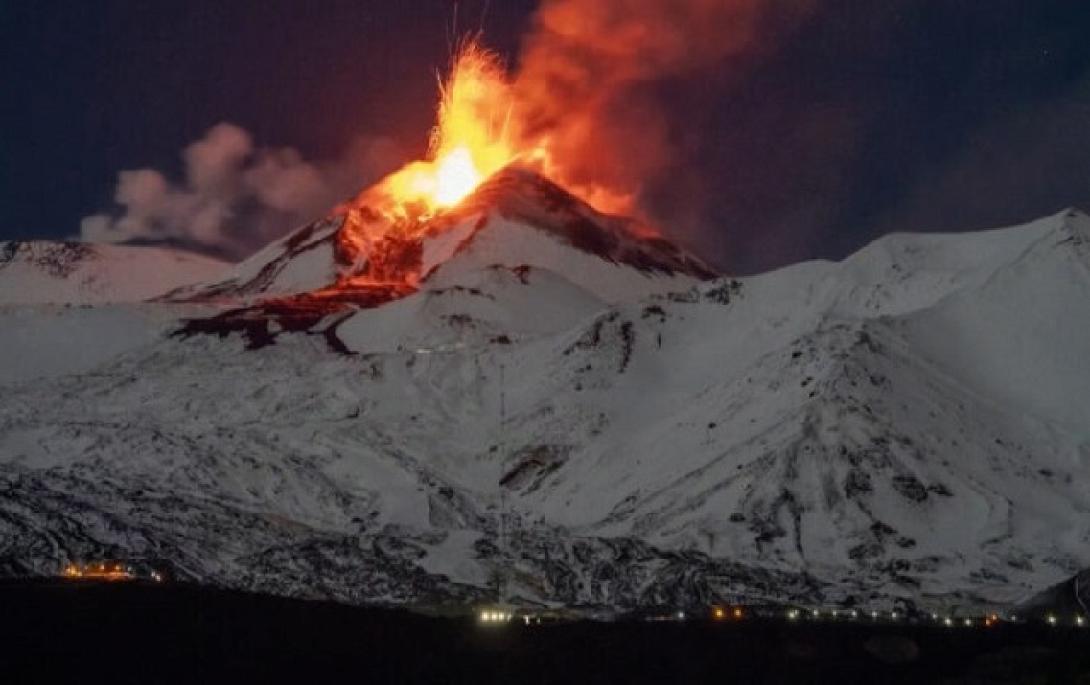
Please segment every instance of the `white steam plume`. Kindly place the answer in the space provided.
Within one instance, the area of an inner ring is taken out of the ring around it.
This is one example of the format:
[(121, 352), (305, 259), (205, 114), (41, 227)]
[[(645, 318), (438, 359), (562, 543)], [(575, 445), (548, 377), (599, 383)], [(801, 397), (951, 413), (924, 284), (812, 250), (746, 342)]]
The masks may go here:
[(160, 171), (149, 169), (120, 171), (114, 197), (121, 211), (91, 215), (81, 220), (80, 237), (89, 242), (174, 241), (239, 259), (303, 222), (316, 218), (396, 166), (402, 158), (396, 144), (385, 138), (358, 139), (340, 159), (328, 162), (308, 162), (293, 148), (256, 148), (248, 132), (231, 123), (219, 123), (183, 151), (185, 179), (174, 184)]

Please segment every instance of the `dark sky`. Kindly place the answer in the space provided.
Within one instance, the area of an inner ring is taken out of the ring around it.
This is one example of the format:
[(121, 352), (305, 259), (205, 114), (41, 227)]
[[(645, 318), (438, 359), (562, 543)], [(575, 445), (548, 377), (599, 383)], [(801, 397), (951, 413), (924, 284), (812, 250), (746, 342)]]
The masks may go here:
[[(840, 257), (878, 235), (895, 230), (969, 229), (1018, 222), (1074, 205), (1090, 207), (1090, 3), (1083, 0), (825, 0), (799, 29), (763, 59), (702, 69), (669, 82), (645, 84), (650, 97), (662, 98), (684, 164), (650, 180), (649, 202), (664, 220), (664, 230), (720, 267), (746, 273), (809, 257)], [(150, 167), (180, 175), (180, 151), (218, 121), (234, 122), (250, 132), (259, 145), (293, 146), (309, 159), (335, 159), (356, 136), (391, 136), (408, 152), (422, 152), (435, 105), (435, 71), (448, 60), (452, 0), (234, 0), (50, 2), (29, 1), (0, 3), (0, 238), (61, 237), (78, 234), (80, 217), (110, 208), (118, 170)], [(535, 0), (491, 0), (483, 22), (485, 40), (514, 61)], [(485, 1), (462, 1), (458, 12), (461, 29), (477, 27)]]

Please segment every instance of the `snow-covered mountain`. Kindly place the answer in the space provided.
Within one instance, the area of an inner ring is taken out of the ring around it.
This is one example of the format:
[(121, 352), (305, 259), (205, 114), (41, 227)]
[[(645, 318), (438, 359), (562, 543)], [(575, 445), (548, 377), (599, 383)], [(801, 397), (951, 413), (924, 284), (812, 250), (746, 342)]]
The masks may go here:
[[(841, 262), (809, 262), (747, 279), (713, 278), (707, 267), (661, 239), (638, 237), (622, 220), (603, 217), (537, 177), (514, 171), (493, 179), (463, 205), (404, 240), (366, 239), (367, 213), (347, 212), (303, 229), (238, 266), (229, 276), (177, 291), (151, 307), (178, 322), (167, 330), (77, 373), (38, 362), (36, 376), (0, 386), (0, 571), (51, 573), (65, 560), (100, 556), (168, 559), (182, 576), (229, 586), (355, 601), (426, 603), (475, 601), (503, 594), (526, 601), (621, 608), (661, 604), (690, 605), (737, 597), (773, 601), (993, 605), (1017, 601), (1090, 565), (1090, 365), (1081, 362), (1090, 346), (1090, 218), (1073, 210), (1020, 227), (957, 235), (889, 235)], [(3, 365), (16, 367), (26, 348), (4, 341)]]
[[(150, 343), (175, 327), (182, 307), (165, 308), (141, 303), (190, 283), (212, 280), (230, 268), (229, 264), (174, 248), (147, 246), (111, 245), (42, 240), (0, 242), (0, 351), (6, 359), (0, 364), (0, 383), (53, 375), (88, 371), (123, 352)], [(199, 313), (201, 308), (189, 307), (190, 313)]]
[(181, 250), (161, 247), (91, 244), (75, 242), (34, 240), (0, 242), (0, 304), (95, 304), (143, 301), (187, 284), (213, 279), (228, 268), (227, 263)]

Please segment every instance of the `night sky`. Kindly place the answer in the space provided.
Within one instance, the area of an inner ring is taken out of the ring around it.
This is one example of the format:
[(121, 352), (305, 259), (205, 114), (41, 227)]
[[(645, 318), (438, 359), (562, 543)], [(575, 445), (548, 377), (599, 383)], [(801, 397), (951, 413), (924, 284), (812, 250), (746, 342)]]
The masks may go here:
[[(890, 230), (961, 230), (1017, 223), (1073, 205), (1090, 209), (1090, 3), (1083, 0), (827, 0), (765, 55), (708, 66), (640, 88), (661, 102), (681, 158), (649, 179), (646, 200), (667, 233), (723, 269), (746, 273), (812, 257), (840, 257)], [(250, 132), (257, 146), (293, 146), (308, 160), (337, 159), (355, 138), (388, 138), (403, 157), (422, 154), (435, 107), (435, 73), (449, 57), (452, 0), (235, 0), (48, 2), (0, 2), (0, 47), (4, 76), (0, 92), (0, 239), (76, 236), (81, 217), (110, 209), (118, 171), (150, 166), (176, 178), (182, 173), (180, 151), (219, 122), (231, 122)], [(459, 2), (458, 28), (483, 28), (485, 41), (514, 62), (537, 3), (533, 0)]]

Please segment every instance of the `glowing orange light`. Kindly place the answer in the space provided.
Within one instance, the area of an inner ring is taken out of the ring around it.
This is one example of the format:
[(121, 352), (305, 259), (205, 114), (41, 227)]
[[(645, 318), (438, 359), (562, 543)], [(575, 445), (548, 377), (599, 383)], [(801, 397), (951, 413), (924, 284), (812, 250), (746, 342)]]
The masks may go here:
[(63, 577), (73, 579), (110, 580), (130, 580), (135, 577), (131, 569), (120, 564), (114, 564), (110, 565), (102, 562), (84, 564), (70, 563), (65, 566), (62, 572)]
[(459, 51), (448, 79), (442, 85), (436, 126), (432, 133), (428, 159), (412, 163), (384, 179), (379, 188), (379, 197), (368, 197), (369, 201), (385, 211), (404, 214), (407, 207), (420, 206), (430, 213), (455, 205), (467, 196), (486, 178), (521, 156), (512, 143), (511, 121), (513, 101), (505, 69), (495, 54), (469, 40)]
[(733, 615), (734, 619), (738, 620), (742, 619), (744, 614), (742, 609), (739, 607), (735, 607), (733, 610)]
[[(548, 130), (542, 130), (522, 79), (512, 80), (500, 58), (471, 39), (462, 43), (453, 58), (450, 72), (441, 79), (436, 119), (425, 158), (408, 163), (336, 210), (345, 215), (344, 230), (339, 232), (338, 248), (342, 263), (354, 265), (338, 282), (338, 288), (386, 288), (399, 295), (414, 291), (418, 283), (420, 259), (417, 250), (424, 233), (453, 225), (430, 220), (456, 207), (489, 178), (511, 164), (526, 166), (558, 183), (602, 212), (620, 213), (631, 208), (631, 198), (600, 187), (559, 163), (561, 154), (570, 157), (592, 153), (591, 146), (560, 145)], [(632, 231), (644, 238), (656, 235), (652, 228), (631, 224)]]
[(725, 616), (725, 612), (723, 608), (716, 606), (713, 611), (713, 615), (716, 620), (722, 620)]

